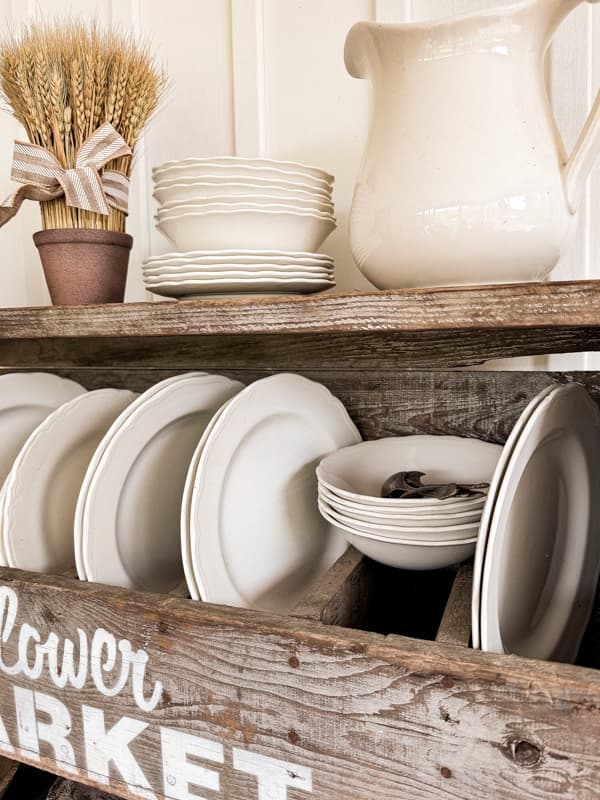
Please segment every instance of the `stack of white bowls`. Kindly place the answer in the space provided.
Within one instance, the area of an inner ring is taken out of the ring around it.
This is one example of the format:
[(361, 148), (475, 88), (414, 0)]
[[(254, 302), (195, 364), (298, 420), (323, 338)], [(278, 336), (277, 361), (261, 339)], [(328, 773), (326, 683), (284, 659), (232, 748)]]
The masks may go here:
[(443, 500), (430, 498), (414, 499), (381, 498), (381, 487), (387, 479), (398, 472), (417, 471), (425, 473), (423, 484), (470, 484), (489, 483), (501, 453), (502, 447), (476, 440), (449, 436), (407, 436), (365, 442), (340, 450), (325, 458), (317, 469), (320, 513), (336, 527), (354, 547), (375, 560), (391, 566), (417, 570), (436, 569), (468, 559), (474, 553), (485, 499), (484, 493), (475, 496), (453, 497)]
[(155, 219), (157, 228), (175, 245), (176, 252), (149, 259), (144, 263), (144, 280), (152, 292), (181, 298), (199, 295), (305, 293), (320, 291), (334, 286), (332, 259), (319, 253), (320, 246), (336, 226), (332, 197), (333, 177), (320, 169), (293, 162), (231, 157), (170, 161), (153, 169), (154, 195), (159, 204)]

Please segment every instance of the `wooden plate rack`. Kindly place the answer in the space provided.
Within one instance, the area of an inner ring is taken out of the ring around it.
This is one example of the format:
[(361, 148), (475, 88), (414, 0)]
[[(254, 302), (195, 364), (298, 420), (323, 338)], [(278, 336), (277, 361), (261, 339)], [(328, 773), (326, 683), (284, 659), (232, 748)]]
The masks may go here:
[[(28, 763), (126, 798), (262, 800), (467, 800), (520, 798), (589, 800), (600, 797), (600, 601), (596, 606), (576, 667), (487, 654), (469, 649), (470, 567), (420, 574), (382, 568), (350, 549), (287, 617), (78, 582), (74, 579), (0, 569), (0, 753), (0, 791), (15, 762)], [(89, 388), (112, 386), (141, 390), (165, 377), (191, 369), (206, 369), (250, 381), (277, 371), (297, 372), (324, 383), (343, 401), (366, 439), (413, 433), (452, 433), (502, 443), (531, 397), (550, 382), (579, 381), (600, 400), (600, 375), (595, 373), (497, 372), (466, 370), (493, 358), (600, 350), (600, 281), (282, 298), (170, 302), (95, 307), (0, 309), (0, 363), (5, 371), (47, 370), (77, 379)]]

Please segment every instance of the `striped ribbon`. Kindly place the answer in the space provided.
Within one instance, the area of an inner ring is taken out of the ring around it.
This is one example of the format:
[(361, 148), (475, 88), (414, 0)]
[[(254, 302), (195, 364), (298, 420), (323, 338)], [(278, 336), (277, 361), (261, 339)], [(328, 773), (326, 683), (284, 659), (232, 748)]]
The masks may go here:
[(121, 136), (110, 123), (105, 123), (94, 132), (81, 146), (77, 154), (75, 168), (65, 170), (52, 153), (40, 146), (25, 142), (15, 142), (11, 178), (25, 185), (17, 190), (0, 205), (0, 227), (15, 216), (24, 200), (28, 199), (40, 202), (55, 199), (64, 195), (69, 206), (104, 215), (109, 215), (109, 205), (127, 214), (128, 209), (129, 179), (118, 172), (102, 169), (112, 159), (131, 155), (132, 151)]

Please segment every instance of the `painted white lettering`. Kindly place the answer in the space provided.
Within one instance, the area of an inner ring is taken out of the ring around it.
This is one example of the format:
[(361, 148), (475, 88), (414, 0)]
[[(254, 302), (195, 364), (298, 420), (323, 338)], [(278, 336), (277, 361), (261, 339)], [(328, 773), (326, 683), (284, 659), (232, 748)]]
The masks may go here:
[(82, 711), (87, 767), (89, 777), (106, 785), (109, 784), (109, 767), (112, 762), (128, 786), (130, 792), (147, 800), (156, 800), (151, 787), (129, 748), (130, 743), (147, 728), (149, 724), (127, 717), (122, 717), (109, 731), (105, 730), (104, 711), (83, 704)]
[[(53, 751), (56, 760), (66, 771), (77, 773), (74, 749), (68, 739), (72, 728), (70, 712), (61, 702), (47, 694), (17, 687), (13, 687), (17, 720), (17, 728), (20, 746), (29, 756), (39, 760), (40, 756), (40, 741), (49, 744)], [(38, 719), (38, 712), (45, 715), (49, 718), (49, 722), (43, 722)]]
[(63, 649), (62, 666), (59, 670), (58, 662), (59, 640), (55, 633), (50, 633), (46, 645), (48, 656), (48, 669), (53, 683), (59, 688), (63, 688), (69, 684), (76, 689), (83, 689), (87, 678), (88, 648), (87, 636), (84, 631), (78, 628), (79, 646), (79, 664), (76, 672), (74, 664), (74, 643), (69, 639), (65, 639)]
[(0, 669), (9, 675), (15, 675), (19, 674), (20, 668), (18, 664), (10, 666), (5, 663), (3, 659), (3, 645), (7, 644), (9, 640), (15, 625), (18, 606), (18, 599), (16, 594), (13, 590), (6, 586), (0, 586)]
[(18, 644), (18, 662), (21, 673), (32, 680), (37, 680), (41, 675), (43, 667), (43, 651), (38, 647), (35, 648), (35, 656), (33, 665), (30, 666), (28, 658), (28, 651), (30, 642), (33, 641), (39, 645), (41, 638), (37, 630), (31, 626), (25, 623), (21, 628)]
[(29, 757), (39, 760), (40, 756), (39, 751), (39, 743), (37, 735), (37, 728), (35, 714), (35, 704), (32, 690), (17, 687), (13, 687), (16, 714), (17, 728), (17, 734), (20, 748), (27, 753)]
[[(126, 685), (129, 675), (130, 666), (127, 658), (122, 657), (120, 675), (110, 688), (105, 684), (103, 673), (109, 673), (113, 671), (117, 662), (117, 646), (115, 637), (103, 629), (98, 629), (94, 635), (91, 646), (91, 675), (97, 690), (107, 697), (114, 697), (120, 693)], [(122, 640), (119, 644), (119, 649), (122, 653), (124, 643)]]
[(224, 763), (224, 751), (222, 745), (202, 738), (166, 728), (160, 728), (161, 738), (164, 792), (165, 796), (174, 800), (203, 800), (202, 796), (195, 792), (190, 792), (190, 786), (197, 788), (205, 788), (218, 792), (220, 788), (218, 772), (189, 761), (188, 756), (199, 759), (220, 763)]
[(236, 770), (256, 776), (258, 781), (258, 800), (287, 800), (287, 787), (312, 793), (312, 770), (308, 768), (234, 748), (233, 753), (233, 765)]
[(148, 654), (143, 650), (139, 650), (130, 654), (129, 658), (132, 666), (132, 690), (135, 702), (142, 711), (150, 712), (154, 710), (162, 698), (163, 687), (161, 682), (156, 682), (154, 686), (153, 691), (149, 699), (145, 698), (144, 689), (146, 668), (149, 660)]
[(6, 755), (14, 755), (14, 748), (11, 743), (5, 726), (3, 721), (0, 716), (0, 752)]
[[(74, 642), (66, 637), (63, 641), (56, 633), (51, 631), (44, 642), (36, 628), (26, 623), (21, 624), (17, 640), (10, 649), (17, 649), (17, 661), (13, 664), (6, 663), (4, 655), (15, 628), (18, 609), (18, 596), (13, 590), (5, 586), (0, 586), (0, 671), (11, 676), (23, 675), (32, 680), (40, 680), (45, 666), (54, 685), (62, 689), (69, 686), (79, 690), (83, 689), (88, 679), (88, 668), (95, 687), (104, 697), (115, 697), (123, 691), (130, 678), (133, 697), (138, 707), (145, 712), (152, 712), (161, 701), (163, 686), (159, 680), (155, 682), (148, 697), (145, 693), (146, 673), (150, 656), (142, 649), (134, 650), (130, 642), (124, 638), (117, 643), (116, 637), (103, 629), (97, 630), (89, 646), (86, 633), (78, 628), (78, 659), (75, 655), (76, 649)], [(62, 660), (58, 657), (62, 641)]]

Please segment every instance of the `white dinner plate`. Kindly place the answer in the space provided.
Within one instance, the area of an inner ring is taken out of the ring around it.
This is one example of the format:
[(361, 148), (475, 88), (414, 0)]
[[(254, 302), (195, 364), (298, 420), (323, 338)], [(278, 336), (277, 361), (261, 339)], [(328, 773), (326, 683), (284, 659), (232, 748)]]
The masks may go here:
[(128, 391), (112, 389), (102, 389), (79, 395), (52, 412), (31, 434), (17, 456), (4, 486), (2, 529), (3, 549), (10, 567), (51, 574), (59, 574), (74, 567), (73, 520), (76, 502), (86, 469), (96, 447), (114, 420), (137, 395)]
[(320, 265), (332, 265), (334, 260), (332, 256), (321, 253), (316, 253), (296, 251), (262, 250), (196, 250), (185, 252), (172, 252), (150, 257), (145, 260), (144, 266), (166, 264), (172, 264), (195, 262), (223, 263), (231, 262), (247, 264), (259, 263), (266, 261), (285, 265), (289, 263), (294, 264), (298, 262)]
[(167, 204), (174, 201), (193, 200), (197, 198), (223, 197), (234, 198), (242, 196), (247, 197), (267, 194), (271, 197), (304, 201), (322, 203), (332, 203), (331, 192), (289, 188), (272, 183), (267, 186), (254, 184), (249, 181), (242, 183), (217, 181), (217, 183), (190, 180), (165, 185), (165, 183), (157, 184), (153, 196), (160, 204)]
[(299, 601), (309, 583), (329, 568), (346, 549), (346, 541), (318, 514), (315, 466), (325, 454), (361, 439), (342, 403), (323, 386), (296, 375), (281, 374), (257, 381), (235, 397), (219, 417), (205, 444), (197, 469), (191, 508), (191, 547), (196, 582), (204, 601), (286, 613)]
[(136, 400), (125, 420), (112, 432), (91, 478), (83, 510), (83, 557), (86, 574), (89, 580), (132, 588), (167, 593), (179, 587), (184, 579), (182, 564), (179, 527), (182, 495), (187, 469), (197, 443), (216, 410), (239, 388), (239, 384), (221, 376), (192, 373), (158, 386)]
[(144, 277), (165, 276), (173, 275), (175, 277), (193, 272), (197, 277), (202, 277), (206, 274), (218, 274), (243, 273), (245, 277), (261, 276), (265, 273), (274, 273), (279, 277), (302, 275), (306, 277), (324, 277), (329, 278), (333, 277), (334, 271), (333, 267), (329, 265), (318, 266), (314, 265), (292, 264), (283, 265), (264, 263), (250, 265), (229, 263), (225, 264), (211, 264), (207, 263), (201, 264), (188, 263), (180, 265), (175, 264), (171, 265), (148, 266), (143, 268)]
[[(196, 582), (191, 555), (191, 530), (190, 519), (192, 498), (197, 468), (207, 439), (218, 419), (231, 400), (228, 400), (215, 414), (205, 429), (193, 455), (187, 474), (182, 498), (181, 513), (181, 542), (184, 573), (190, 597), (195, 600), (201, 600), (200, 591)], [(0, 507), (2, 502), (0, 493)]]
[(485, 557), (481, 595), (481, 649), (561, 662), (572, 662), (576, 657), (594, 602), (600, 566), (600, 410), (581, 386), (572, 384), (555, 389), (535, 409), (516, 444), (502, 481), (493, 514)]
[[(94, 452), (84, 477), (77, 502), (74, 518), (74, 537), (76, 570), (80, 580), (89, 580), (85, 570), (83, 555), (83, 512), (89, 488), (94, 475), (106, 448), (118, 429), (123, 425), (128, 418), (140, 406), (139, 395), (135, 402), (126, 407), (108, 430)], [(195, 372), (175, 376), (164, 380), (152, 386), (146, 390), (143, 396), (145, 403), (155, 394), (191, 375), (207, 375), (207, 372)]]
[(341, 525), (351, 529), (360, 534), (377, 538), (387, 538), (401, 540), (417, 540), (425, 543), (450, 540), (471, 539), (477, 537), (479, 527), (478, 522), (458, 525), (421, 527), (408, 525), (391, 525), (380, 522), (365, 522), (339, 512), (328, 503), (319, 494), (319, 501), (321, 508), (326, 510), (329, 516)]
[(222, 172), (218, 174), (214, 171), (207, 172), (203, 168), (199, 176), (179, 170), (168, 173), (160, 177), (153, 177), (155, 191), (183, 184), (187, 185), (199, 182), (210, 184), (216, 187), (233, 183), (246, 185), (253, 189), (261, 187), (269, 191), (274, 188), (292, 191), (304, 191), (326, 200), (330, 200), (332, 196), (332, 187), (325, 183), (301, 179), (288, 175), (273, 177), (264, 177), (256, 173)]
[(152, 175), (157, 176), (172, 169), (182, 169), (200, 166), (214, 166), (232, 168), (238, 167), (260, 171), (273, 169), (278, 170), (291, 171), (295, 173), (306, 174), (330, 184), (334, 183), (334, 177), (321, 168), (295, 161), (282, 160), (263, 158), (248, 158), (240, 156), (219, 156), (217, 157), (192, 157), (180, 160), (172, 160), (158, 165), (152, 169)]
[(481, 498), (481, 504), (463, 512), (457, 512), (452, 509), (448, 512), (424, 511), (417, 513), (419, 509), (409, 509), (405, 511), (395, 508), (380, 508), (352, 502), (339, 497), (328, 490), (323, 484), (319, 484), (319, 493), (321, 498), (335, 510), (342, 514), (367, 522), (383, 522), (387, 524), (410, 525), (417, 527), (431, 527), (449, 525), (457, 525), (480, 521), (482, 513), (484, 498)]
[(3, 484), (21, 448), (31, 433), (50, 413), (63, 404), (86, 391), (81, 385), (76, 382), (45, 373), (11, 373), (0, 376), (0, 484)]
[(149, 290), (156, 294), (171, 297), (198, 297), (207, 295), (228, 294), (286, 294), (290, 293), (305, 294), (318, 292), (333, 288), (336, 284), (332, 281), (319, 279), (312, 280), (306, 279), (263, 279), (249, 280), (237, 279), (233, 280), (214, 280), (206, 281), (200, 280), (176, 282), (171, 281), (156, 283), (148, 286)]
[(544, 389), (529, 403), (520, 416), (512, 430), (504, 446), (490, 484), (482, 515), (478, 540), (474, 560), (471, 604), (472, 647), (479, 650), (481, 646), (481, 587), (485, 556), (492, 517), (500, 488), (507, 466), (513, 454), (515, 446), (532, 414), (542, 401), (552, 392), (555, 387), (549, 386)]
[(317, 274), (295, 270), (265, 271), (248, 273), (243, 271), (230, 270), (217, 272), (191, 271), (176, 274), (162, 272), (154, 275), (144, 274), (144, 279), (147, 285), (169, 283), (178, 283), (190, 281), (215, 281), (260, 280), (265, 281), (277, 280), (293, 281), (299, 280), (318, 281), (332, 281), (333, 277), (332, 273), (324, 272)]

